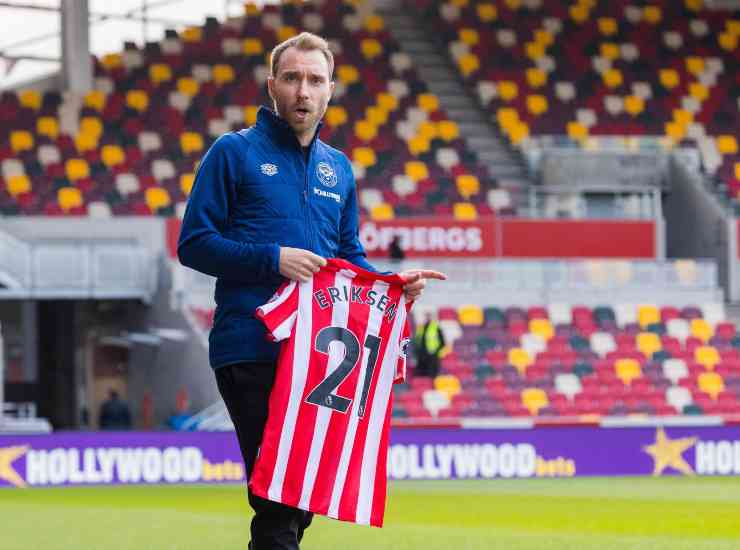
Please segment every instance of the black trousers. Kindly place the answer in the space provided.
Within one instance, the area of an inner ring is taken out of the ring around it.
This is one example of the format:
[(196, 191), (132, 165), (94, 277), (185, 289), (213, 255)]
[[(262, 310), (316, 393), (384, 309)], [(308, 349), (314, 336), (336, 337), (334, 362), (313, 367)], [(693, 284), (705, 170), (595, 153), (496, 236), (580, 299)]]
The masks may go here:
[[(250, 477), (261, 441), (268, 412), (268, 400), (275, 376), (276, 363), (240, 363), (218, 368), (215, 372), (218, 387), (235, 427), (248, 478)], [(251, 540), (248, 550), (297, 550), (305, 529), (310, 525), (313, 514), (259, 497), (248, 491), (248, 500), (255, 513), (251, 523)]]

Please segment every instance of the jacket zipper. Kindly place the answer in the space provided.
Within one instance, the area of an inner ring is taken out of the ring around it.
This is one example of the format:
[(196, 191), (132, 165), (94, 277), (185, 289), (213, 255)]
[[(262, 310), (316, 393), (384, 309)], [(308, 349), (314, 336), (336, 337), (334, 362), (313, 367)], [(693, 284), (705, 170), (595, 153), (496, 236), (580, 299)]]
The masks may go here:
[(310, 165), (310, 159), (311, 153), (310, 148), (307, 157), (302, 159), (304, 166), (304, 188), (303, 192), (305, 208), (307, 232), (307, 236), (310, 248), (312, 252), (316, 252), (314, 244), (314, 236), (313, 236), (310, 207), (308, 196), (309, 181), (308, 168)]

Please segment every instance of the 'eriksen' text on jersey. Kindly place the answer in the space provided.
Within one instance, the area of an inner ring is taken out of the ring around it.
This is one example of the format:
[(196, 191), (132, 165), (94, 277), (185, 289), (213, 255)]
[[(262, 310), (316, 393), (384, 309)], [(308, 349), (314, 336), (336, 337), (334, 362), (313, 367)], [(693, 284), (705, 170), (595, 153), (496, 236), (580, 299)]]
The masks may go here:
[(354, 286), (339, 287), (329, 286), (324, 289), (320, 289), (312, 294), (316, 302), (322, 310), (338, 302), (345, 302), (363, 304), (376, 307), (378, 311), (383, 312), (385, 317), (391, 322), (396, 314), (397, 304), (392, 302), (387, 294), (380, 293), (368, 287)]

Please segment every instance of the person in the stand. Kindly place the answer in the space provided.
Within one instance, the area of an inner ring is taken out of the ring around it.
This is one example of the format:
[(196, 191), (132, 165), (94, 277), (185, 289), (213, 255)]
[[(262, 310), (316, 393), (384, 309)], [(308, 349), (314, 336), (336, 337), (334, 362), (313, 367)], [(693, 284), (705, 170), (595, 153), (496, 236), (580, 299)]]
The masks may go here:
[(132, 422), (130, 410), (128, 404), (122, 400), (116, 390), (111, 389), (107, 399), (102, 403), (99, 416), (99, 427), (104, 430), (129, 430), (132, 426)]
[(397, 262), (402, 262), (405, 258), (405, 254), (401, 246), (399, 235), (395, 235), (389, 244), (389, 255), (390, 259)]
[[(248, 477), (252, 471), (267, 419), (269, 396), (274, 382), (279, 345), (266, 339), (266, 326), (254, 316), (256, 308), (268, 301), (284, 280), (307, 281), (326, 264), (326, 258), (339, 257), (372, 271), (358, 236), (357, 194), (351, 164), (345, 155), (318, 139), (320, 124), (334, 88), (333, 76), (334, 59), (325, 39), (305, 32), (276, 46), (272, 52), (267, 87), (275, 109), (260, 108), (255, 126), (220, 137), (202, 159), (187, 206), (178, 245), (179, 262), (198, 271), (217, 277), (215, 296), (217, 306), (209, 343), (210, 363), (215, 370), (216, 382), (235, 426)], [(250, 550), (296, 549), (312, 518), (311, 513), (258, 497), (249, 491), (248, 497), (255, 514), (252, 520)], [(421, 295), (427, 278), (445, 279), (444, 274), (429, 270), (408, 270), (400, 273), (406, 282), (404, 289), (406, 300), (413, 301)]]
[(418, 326), (416, 331), (414, 345), (417, 361), (416, 374), (422, 376), (435, 377), (439, 374), (441, 353), (445, 345), (444, 335), (437, 320), (431, 313), (427, 313), (424, 324)]

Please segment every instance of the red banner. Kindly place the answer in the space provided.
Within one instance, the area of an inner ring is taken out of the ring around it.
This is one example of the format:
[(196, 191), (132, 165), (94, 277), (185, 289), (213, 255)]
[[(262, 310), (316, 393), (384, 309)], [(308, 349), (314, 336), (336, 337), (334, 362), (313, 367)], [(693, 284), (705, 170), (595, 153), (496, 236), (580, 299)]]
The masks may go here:
[(541, 220), (507, 219), (501, 223), (502, 256), (512, 258), (655, 258), (657, 250), (655, 239), (655, 224), (651, 221), (571, 220)]
[(427, 218), (400, 219), (389, 221), (373, 221), (363, 220), (360, 227), (360, 239), (369, 257), (387, 257), (389, 245), (395, 236), (399, 237), (401, 247), (407, 257), (441, 256), (446, 257), (489, 257), (496, 256), (495, 223), (493, 218), (481, 219), (474, 221), (460, 221), (449, 218)]
[[(408, 257), (489, 257), (518, 258), (656, 258), (657, 248), (654, 221), (566, 220), (541, 220), (482, 218), (475, 221), (459, 221), (452, 218), (423, 217), (384, 221), (362, 220), (360, 227), (360, 238), (369, 257), (387, 257), (389, 245), (395, 235), (399, 237), (401, 247)], [(174, 258), (180, 227), (180, 219), (172, 218), (167, 220), (167, 242), (170, 253)]]

